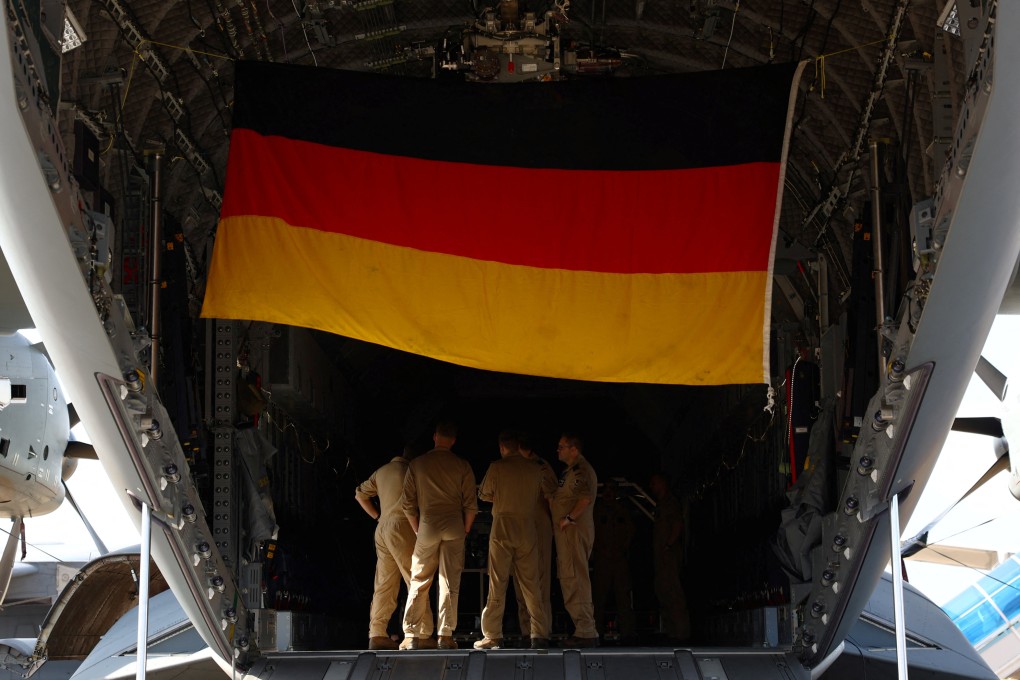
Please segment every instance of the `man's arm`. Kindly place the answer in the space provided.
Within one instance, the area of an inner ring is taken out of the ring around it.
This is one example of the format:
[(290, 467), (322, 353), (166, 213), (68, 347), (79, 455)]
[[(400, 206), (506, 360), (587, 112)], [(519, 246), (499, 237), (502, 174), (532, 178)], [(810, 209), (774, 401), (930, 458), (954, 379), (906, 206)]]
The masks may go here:
[(549, 499), (555, 494), (558, 487), (558, 481), (550, 466), (546, 464), (541, 469), (541, 491), (544, 498)]
[(417, 499), (417, 490), (413, 470), (409, 467), (404, 479), (404, 483), (401, 501), (401, 510), (408, 519), (413, 530), (417, 535), (419, 528), (419, 511)]
[(377, 509), (371, 500), (374, 497), (378, 496), (378, 490), (375, 472), (368, 479), (356, 488), (355, 497), (357, 501), (368, 515), (375, 520), (380, 519), (381, 511)]
[(597, 494), (597, 480), (593, 470), (588, 466), (584, 466), (575, 473), (578, 475), (574, 483), (577, 491), (580, 493), (573, 507), (568, 514), (568, 516), (563, 517), (558, 520), (560, 529), (563, 530), (575, 521), (594, 500)]
[[(578, 499), (568, 515), (576, 521), (576, 519), (591, 503), (591, 499), (584, 497)], [(559, 520), (559, 528), (563, 530), (573, 522), (565, 516)]]
[(682, 529), (682, 522), (678, 520), (671, 523), (669, 537), (666, 546), (667, 549), (672, 549), (680, 536)]
[(494, 492), (493, 483), (491, 479), (492, 471), (491, 464), (478, 488), (478, 498), (487, 502), (492, 502), (494, 497)]
[[(672, 517), (669, 526), (669, 537), (667, 541), (667, 549), (672, 549), (682, 534), (684, 526), (682, 515), (678, 514)], [(679, 507), (677, 509), (679, 512)]]
[(464, 472), (462, 479), (462, 504), (464, 516), (464, 522), (465, 534), (469, 533), (477, 515), (478, 509), (477, 501), (481, 491), (475, 484), (475, 478), (469, 464), (465, 461), (463, 462)]
[(359, 494), (356, 497), (357, 502), (372, 519), (378, 521), (380, 513), (370, 499)]

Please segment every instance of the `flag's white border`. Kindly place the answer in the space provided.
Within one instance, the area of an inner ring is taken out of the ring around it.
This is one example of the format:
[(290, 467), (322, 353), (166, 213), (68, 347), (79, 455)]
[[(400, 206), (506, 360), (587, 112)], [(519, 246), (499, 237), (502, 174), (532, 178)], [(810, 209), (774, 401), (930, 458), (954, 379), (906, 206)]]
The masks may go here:
[(782, 208), (790, 140), (800, 79), (808, 61), (804, 60), (799, 63), (792, 80), (790, 89), (787, 116), (782, 147), (778, 185), (770, 251), (768, 262), (768, 273), (765, 284), (763, 331), (763, 382), (768, 385), (771, 379), (770, 360), (771, 315), (773, 291), (774, 264), (780, 217)]

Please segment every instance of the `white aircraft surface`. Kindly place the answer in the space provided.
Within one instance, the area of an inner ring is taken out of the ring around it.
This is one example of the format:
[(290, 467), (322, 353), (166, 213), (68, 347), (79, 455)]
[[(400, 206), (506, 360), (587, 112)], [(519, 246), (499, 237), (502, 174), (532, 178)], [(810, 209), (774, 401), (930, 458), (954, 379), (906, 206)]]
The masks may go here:
[[(946, 610), (999, 677), (1009, 677), (1020, 668), (1020, 640), (1015, 629), (1020, 619), (1020, 603), (1016, 567), (1020, 544), (1013, 528), (1020, 519), (1020, 504), (1011, 492), (1011, 474), (1002, 455), (1009, 442), (986, 434), (951, 432), (911, 522), (904, 528), (905, 550), (913, 553), (906, 563), (911, 582)], [(1020, 334), (1020, 316), (1011, 313), (998, 315), (981, 356), (1011, 378), (1003, 402), (975, 375), (969, 386), (957, 418), (992, 418), (1004, 421), (1016, 417), (1015, 392), (1020, 376), (1020, 359), (1015, 350)], [(912, 546), (909, 538), (923, 533), (923, 547)]]

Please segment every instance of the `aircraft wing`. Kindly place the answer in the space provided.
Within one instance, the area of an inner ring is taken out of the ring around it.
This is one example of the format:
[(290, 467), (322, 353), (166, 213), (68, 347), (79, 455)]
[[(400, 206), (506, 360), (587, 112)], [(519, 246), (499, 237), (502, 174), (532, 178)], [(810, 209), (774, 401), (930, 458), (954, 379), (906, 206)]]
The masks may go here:
[(5, 257), (0, 257), (0, 333), (11, 333), (21, 329), (32, 328), (34, 325)]
[(947, 167), (937, 191), (936, 232), (943, 229), (934, 276), (919, 277), (917, 284), (928, 291), (921, 311), (910, 305), (888, 335), (894, 340), (891, 360), (900, 359), (913, 374), (908, 384), (886, 379), (865, 412), (882, 414), (873, 427), (865, 423), (853, 457), (868, 455), (874, 462), (874, 475), (851, 475), (839, 501), (836, 516), (824, 533), (823, 544), (832, 544), (838, 535), (843, 542), (829, 552), (838, 559), (836, 588), (822, 582), (815, 585), (808, 599), (825, 613), (806, 624), (802, 632), (807, 664), (816, 665), (841, 643), (875, 587), (890, 556), (888, 509), (893, 494), (901, 494), (901, 517), (908, 520), (947, 437), (993, 321), (1020, 257), (1020, 195), (1014, 190), (1020, 180), (1020, 131), (1014, 121), (1020, 106), (1020, 87), (1010, 68), (1020, 56), (1018, 43), (991, 39), (1020, 29), (1020, 7), (1015, 3), (998, 3), (997, 14), (989, 24), (984, 55), (978, 61)]

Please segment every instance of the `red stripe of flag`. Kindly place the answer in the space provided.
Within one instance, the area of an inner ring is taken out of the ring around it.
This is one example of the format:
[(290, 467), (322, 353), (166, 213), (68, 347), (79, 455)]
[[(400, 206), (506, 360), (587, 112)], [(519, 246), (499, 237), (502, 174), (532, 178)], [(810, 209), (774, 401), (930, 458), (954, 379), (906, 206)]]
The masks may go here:
[(278, 217), (290, 225), (339, 233), (410, 248), (489, 261), (546, 268), (619, 273), (690, 273), (760, 271), (768, 269), (779, 169), (779, 163), (750, 163), (742, 165), (678, 170), (566, 170), (489, 166), (391, 156), (263, 135), (237, 127), (232, 133), (230, 166), (221, 217), (257, 215)]

